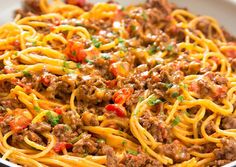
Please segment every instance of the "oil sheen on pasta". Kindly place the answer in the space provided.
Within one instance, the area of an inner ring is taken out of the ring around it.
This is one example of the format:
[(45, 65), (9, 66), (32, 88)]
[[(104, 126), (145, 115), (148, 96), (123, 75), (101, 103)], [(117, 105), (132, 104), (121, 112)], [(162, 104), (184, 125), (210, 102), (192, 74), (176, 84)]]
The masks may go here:
[(45, 0), (25, 0), (22, 9), (16, 10), (15, 20), (0, 27), (0, 151), (2, 158), (24, 166), (34, 166), (38, 167), (51, 166), (71, 167), (75, 166), (88, 167), (144, 167), (179, 166), (183, 167), (204, 166), (219, 166), (236, 160), (236, 46), (234, 37), (221, 28), (215, 19), (207, 16), (198, 16), (167, 2), (163, 0), (149, 0), (143, 4), (125, 7), (113, 2), (91, 4), (83, 0), (69, 0), (65, 3), (59, 0), (55, 0), (50, 4)]

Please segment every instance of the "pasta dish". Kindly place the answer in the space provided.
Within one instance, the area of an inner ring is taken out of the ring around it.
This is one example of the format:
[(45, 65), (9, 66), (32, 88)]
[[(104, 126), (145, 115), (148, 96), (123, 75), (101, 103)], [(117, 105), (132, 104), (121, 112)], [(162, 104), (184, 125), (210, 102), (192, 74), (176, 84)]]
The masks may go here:
[(24, 0), (22, 8), (15, 11), (15, 20), (0, 27), (0, 153), (4, 159), (23, 166), (34, 167), (56, 166), (67, 167), (163, 167), (170, 166), (183, 167), (206, 166), (221, 166), (236, 160), (236, 39), (223, 29), (213, 17), (197, 15), (164, 0), (148, 0), (142, 4), (132, 5), (124, 7), (113, 1), (92, 4), (84, 0), (49, 1), (45, 0)]

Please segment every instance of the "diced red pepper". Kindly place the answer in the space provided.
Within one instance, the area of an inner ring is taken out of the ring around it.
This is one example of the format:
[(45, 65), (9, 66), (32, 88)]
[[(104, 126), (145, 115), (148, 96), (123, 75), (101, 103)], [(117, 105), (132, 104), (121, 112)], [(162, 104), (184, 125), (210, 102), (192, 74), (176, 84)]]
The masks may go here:
[(110, 112), (114, 112), (118, 117), (125, 117), (126, 115), (126, 111), (124, 107), (120, 105), (116, 104), (108, 104), (105, 108), (106, 110)]
[(53, 111), (60, 115), (64, 112), (63, 111), (61, 108), (57, 107), (56, 108), (55, 107)]
[(116, 62), (112, 64), (111, 63), (110, 70), (113, 74), (113, 75), (117, 77), (117, 76), (121, 76), (125, 77), (128, 76), (129, 72), (129, 63), (125, 62)]
[(69, 41), (65, 50), (64, 49), (64, 53), (68, 56), (68, 58), (71, 60), (75, 62), (83, 62), (85, 59), (87, 55), (85, 51), (84, 50), (84, 45), (82, 43), (71, 41)]
[(113, 98), (114, 103), (123, 105), (128, 98), (130, 97), (134, 90), (132, 89), (134, 88), (123, 88), (114, 93)]
[(67, 5), (68, 4), (75, 5), (81, 7), (83, 7), (85, 5), (86, 1), (87, 0), (66, 0)]
[(73, 147), (74, 146), (70, 143), (64, 142), (57, 142), (55, 146), (54, 147), (54, 151), (57, 153), (61, 152), (63, 149), (69, 149)]

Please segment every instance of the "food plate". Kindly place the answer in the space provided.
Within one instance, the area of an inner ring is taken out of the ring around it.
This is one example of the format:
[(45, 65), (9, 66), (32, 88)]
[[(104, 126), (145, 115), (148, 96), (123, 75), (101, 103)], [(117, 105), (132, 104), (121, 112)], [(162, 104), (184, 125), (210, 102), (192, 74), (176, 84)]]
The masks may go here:
[[(234, 29), (236, 26), (234, 15), (235, 15), (236, 6), (236, 2), (231, 0), (210, 0), (206, 1), (202, 0), (181, 0), (177, 1), (171, 0), (173, 2), (182, 7), (186, 7), (187, 8), (191, 11), (195, 13), (198, 13), (202, 15), (208, 15), (212, 16), (218, 20), (221, 24), (223, 26), (230, 32), (235, 35), (236, 35)], [(20, 6), (20, 1), (10, 0), (9, 0), (5, 2), (1, 0), (0, 2), (2, 1), (0, 9), (1, 9), (0, 22), (0, 24), (5, 24), (3, 23), (8, 22), (12, 19), (13, 11)], [(134, 1), (131, 0), (127, 1), (121, 1), (120, 3), (123, 5), (142, 2), (142, 0), (136, 0)], [(0, 159), (0, 163), (4, 164), (7, 166), (17, 166), (7, 161)], [(235, 166), (236, 162), (233, 162), (225, 166), (228, 166), (226, 167)], [(93, 0), (90, 1), (93, 2), (97, 2), (99, 1)]]

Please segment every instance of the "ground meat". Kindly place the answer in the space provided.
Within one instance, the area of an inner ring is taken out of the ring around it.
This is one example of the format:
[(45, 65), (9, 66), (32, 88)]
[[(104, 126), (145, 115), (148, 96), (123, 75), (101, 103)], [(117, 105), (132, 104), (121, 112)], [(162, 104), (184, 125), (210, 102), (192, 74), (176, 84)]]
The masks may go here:
[(98, 150), (98, 144), (92, 139), (90, 134), (85, 133), (83, 134), (82, 134), (81, 138), (74, 144), (72, 152), (73, 151), (74, 153), (87, 154), (96, 154)]
[(87, 75), (89, 76), (84, 76), (81, 78), (79, 78), (80, 81), (78, 85), (78, 91), (77, 100), (82, 101), (86, 103), (95, 104), (100, 103), (103, 101), (107, 102), (111, 100), (112, 99), (113, 91), (109, 89), (106, 89), (106, 87), (105, 80), (102, 78), (98, 76), (91, 76)]
[(219, 101), (226, 97), (227, 96), (228, 84), (228, 80), (224, 77), (217, 73), (215, 73), (209, 72), (205, 74), (197, 80), (195, 81), (197, 82), (192, 82), (190, 86), (190, 90), (195, 92), (199, 94), (201, 99), (202, 98), (210, 97), (213, 99)]
[(4, 117), (4, 118), (0, 123), (1, 132), (4, 134), (5, 134), (11, 130), (10, 125), (9, 127), (9, 123), (14, 119), (14, 117), (9, 115), (9, 116)]
[(79, 133), (81, 132), (81, 128), (80, 128), (83, 124), (78, 113), (75, 111), (69, 110), (71, 111), (63, 112), (62, 114), (62, 118), (64, 123), (68, 125), (74, 130), (75, 130)]
[(222, 125), (220, 125), (224, 128), (222, 129), (236, 129), (236, 117), (226, 117), (222, 119)]
[(107, 167), (117, 167), (118, 161), (117, 163), (117, 158), (115, 154), (114, 149), (112, 147), (105, 145), (107, 146), (103, 147), (104, 152), (106, 152), (107, 158)]
[(56, 125), (53, 129), (53, 134), (57, 137), (60, 142), (66, 141), (65, 142), (71, 141), (74, 137), (78, 136), (78, 133), (77, 132), (73, 132), (71, 128), (68, 125), (64, 124), (60, 124)]
[(40, 3), (39, 1), (41, 0), (24, 0), (23, 3), (23, 7), (24, 11), (30, 12), (36, 14), (41, 14), (42, 12), (39, 5)]
[(65, 103), (68, 103), (73, 89), (74, 87), (73, 82), (72, 84), (67, 82), (67, 81), (62, 80), (62, 78), (58, 78), (58, 80), (54, 82), (53, 82), (48, 86), (46, 90), (49, 97), (49, 98), (53, 99), (57, 98), (56, 99), (60, 100)]
[(213, 152), (213, 150), (217, 148), (216, 144), (214, 143), (205, 143), (207, 144), (199, 145), (194, 145), (189, 148), (188, 147), (188, 152), (197, 151), (195, 152), (208, 153)]
[(170, 14), (171, 10), (172, 12), (172, 7), (170, 3), (169, 4), (167, 0), (147, 0), (146, 7), (149, 8), (154, 8), (158, 9), (159, 12), (155, 14), (158, 15), (160, 12), (163, 16), (163, 14), (166, 15)]
[(140, 150), (139, 148), (138, 153), (137, 155), (127, 154), (126, 153), (120, 162), (119, 161), (118, 167), (162, 167), (163, 165), (157, 160), (151, 157), (147, 154), (141, 151), (141, 148)]
[(153, 115), (150, 111), (146, 111), (142, 117), (140, 119), (140, 123), (144, 128), (148, 130), (149, 134), (150, 132), (152, 136), (153, 136), (155, 140), (159, 142), (168, 143), (172, 141), (172, 136), (173, 136), (171, 132), (171, 127), (166, 124), (165, 123), (165, 116), (161, 114), (156, 116)]
[(210, 121), (207, 125), (205, 131), (206, 129), (206, 133), (209, 135), (213, 134), (215, 131), (215, 127), (214, 129), (215, 123), (212, 121)]
[(228, 138), (223, 138), (221, 141), (223, 145), (222, 147), (214, 150), (213, 153), (215, 154), (216, 158), (216, 160), (227, 160), (231, 161), (236, 160), (236, 139), (232, 137)]
[(11, 98), (13, 99), (1, 100), (0, 101), (0, 105), (4, 107), (5, 108), (9, 108), (13, 110), (17, 108), (25, 108), (25, 105), (18, 100), (19, 99), (13, 98), (15, 99)]
[(0, 83), (0, 92), (2, 92), (9, 93), (11, 89), (15, 87), (14, 83), (13, 85), (9, 80), (1, 80)]
[(27, 135), (29, 140), (41, 145), (46, 146), (46, 144), (44, 143), (42, 138), (37, 134), (31, 131), (27, 131), (26, 134)]
[(86, 111), (82, 114), (82, 118), (81, 118), (84, 124), (84, 125), (91, 126), (98, 126), (99, 125), (99, 121), (98, 120), (97, 115), (94, 114), (87, 111)]
[(34, 124), (30, 124), (29, 127), (29, 129), (35, 132), (39, 133), (51, 131), (51, 125), (45, 122), (38, 122)]
[(173, 143), (169, 144), (160, 145), (157, 150), (162, 154), (163, 154), (173, 159), (175, 163), (177, 163), (189, 160), (190, 158), (190, 154), (189, 154), (187, 149), (180, 141), (176, 140)]
[(236, 72), (236, 59), (233, 59), (231, 62), (231, 66), (234, 72), (235, 70)]

